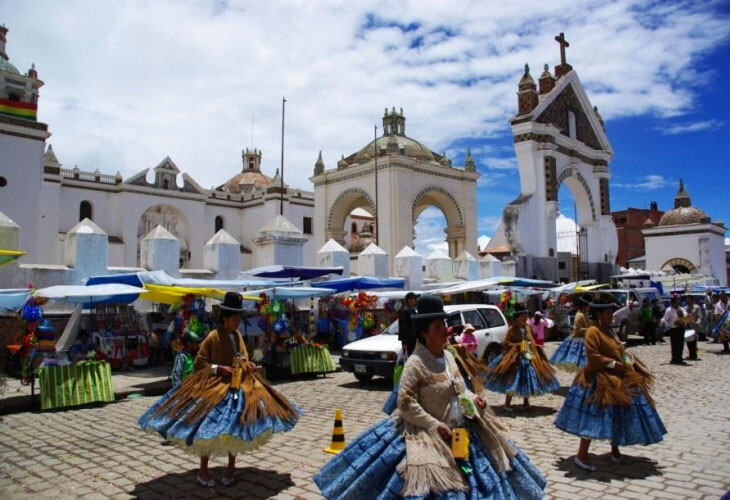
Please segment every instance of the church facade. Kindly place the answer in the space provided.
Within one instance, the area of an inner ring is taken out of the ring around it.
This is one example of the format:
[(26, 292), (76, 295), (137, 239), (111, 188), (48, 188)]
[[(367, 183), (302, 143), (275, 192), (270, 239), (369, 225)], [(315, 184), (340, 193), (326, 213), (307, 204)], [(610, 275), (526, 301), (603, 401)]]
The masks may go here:
[(7, 28), (0, 29), (0, 177), (0, 210), (21, 227), (21, 248), (29, 253), (23, 262), (64, 265), (65, 234), (81, 220), (88, 218), (109, 235), (109, 266), (139, 267), (141, 239), (160, 225), (176, 237), (180, 244), (180, 268), (199, 269), (203, 264), (203, 246), (222, 228), (240, 243), (241, 267), (245, 269), (257, 265), (255, 240), (260, 229), (281, 212), (302, 232), (304, 239), (304, 264), (313, 265), (315, 253), (313, 230), (314, 197), (312, 192), (289, 188), (277, 173), (273, 178), (264, 174), (261, 168), (262, 152), (256, 149), (243, 149), (237, 174), (216, 188), (204, 189), (190, 175), (183, 173), (170, 157), (166, 157), (153, 168), (147, 168), (126, 179), (119, 174), (104, 173), (99, 169), (66, 168), (48, 142), (50, 135), (47, 124), (36, 121), (39, 92), (42, 83), (34, 66), (24, 74), (11, 64), (5, 50)]
[(663, 214), (657, 225), (649, 218), (645, 223), (643, 231), (646, 251), (644, 256), (633, 260), (634, 267), (650, 270), (666, 271), (681, 274), (701, 275), (717, 279), (719, 286), (727, 286), (725, 239), (726, 229), (722, 222), (714, 221), (701, 209), (692, 205), (691, 199), (681, 180), (674, 201), (674, 208)]
[(578, 246), (581, 279), (590, 278), (606, 281), (614, 273), (618, 247), (617, 231), (611, 215), (609, 185), (611, 174), (609, 166), (613, 152), (597, 108), (593, 107), (577, 74), (566, 61), (565, 50), (568, 44), (562, 33), (556, 38), (561, 48), (561, 61), (552, 74), (546, 64), (536, 84), (527, 65), (518, 86), (518, 110), (511, 119), (511, 125), (520, 178), (520, 195), (504, 208), (501, 224), (487, 248), (487, 252), (499, 246), (506, 249), (508, 266), (514, 265), (516, 275), (554, 280), (558, 279), (559, 266), (556, 223), (559, 212), (558, 193), (562, 184), (569, 188), (576, 203), (579, 229)]

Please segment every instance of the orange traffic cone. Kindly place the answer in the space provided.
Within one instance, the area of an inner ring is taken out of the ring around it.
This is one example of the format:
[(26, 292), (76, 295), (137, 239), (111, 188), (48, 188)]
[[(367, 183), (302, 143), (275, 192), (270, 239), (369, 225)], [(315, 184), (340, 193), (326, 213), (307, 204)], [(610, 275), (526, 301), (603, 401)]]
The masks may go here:
[(337, 408), (335, 412), (335, 418), (334, 425), (330, 447), (323, 449), (324, 452), (336, 454), (340, 453), (345, 447), (345, 440), (341, 409)]

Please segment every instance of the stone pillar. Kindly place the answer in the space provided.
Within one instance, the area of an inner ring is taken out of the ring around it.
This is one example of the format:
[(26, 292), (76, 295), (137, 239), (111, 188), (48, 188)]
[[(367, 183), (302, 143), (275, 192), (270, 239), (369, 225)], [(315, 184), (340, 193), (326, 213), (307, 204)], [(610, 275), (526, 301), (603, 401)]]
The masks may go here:
[(290, 221), (281, 215), (277, 215), (261, 228), (258, 232), (258, 236), (253, 240), (256, 246), (254, 260), (256, 266), (275, 265), (303, 266), (303, 246), (307, 241), (301, 230)]
[(502, 262), (503, 275), (509, 277), (517, 277), (517, 263), (514, 257), (508, 255)]
[(406, 278), (405, 290), (420, 290), (423, 286), (423, 257), (409, 246), (405, 246), (394, 258), (394, 276)]
[(342, 277), (350, 277), (350, 253), (342, 246), (333, 239), (329, 239), (325, 244), (317, 253), (317, 265), (321, 267), (342, 267), (343, 269)]
[(206, 242), (203, 251), (203, 256), (204, 268), (216, 272), (216, 279), (232, 279), (237, 277), (240, 272), (241, 266), (241, 254), (240, 243), (228, 233), (224, 229), (220, 229), (211, 239)]
[(180, 256), (180, 245), (178, 239), (163, 227), (160, 224), (141, 240), (141, 249), (140, 262), (142, 267), (152, 271), (157, 270), (161, 270), (172, 276), (178, 276), (179, 272)]
[(425, 265), (427, 278), (445, 282), (453, 280), (453, 262), (451, 258), (440, 250), (435, 250), (426, 258)]
[(498, 259), (491, 255), (487, 254), (479, 261), (479, 278), (484, 279), (497, 277), (503, 275), (502, 264)]
[(457, 279), (469, 281), (476, 281), (479, 277), (478, 260), (467, 251), (463, 251), (454, 261), (454, 277)]
[(65, 250), (65, 260), (67, 266), (76, 270), (74, 282), (77, 283), (90, 276), (107, 274), (108, 262), (108, 235), (97, 225), (89, 219), (85, 218), (70, 230), (66, 235)]
[(359, 275), (364, 276), (369, 276), (381, 278), (385, 278), (389, 277), (389, 272), (388, 265), (389, 261), (387, 252), (378, 247), (375, 243), (371, 243), (368, 247), (359, 254), (357, 265)]
[(0, 249), (5, 250), (12, 250), (17, 251), (21, 250), (20, 245), (20, 227), (12, 220), (0, 211)]

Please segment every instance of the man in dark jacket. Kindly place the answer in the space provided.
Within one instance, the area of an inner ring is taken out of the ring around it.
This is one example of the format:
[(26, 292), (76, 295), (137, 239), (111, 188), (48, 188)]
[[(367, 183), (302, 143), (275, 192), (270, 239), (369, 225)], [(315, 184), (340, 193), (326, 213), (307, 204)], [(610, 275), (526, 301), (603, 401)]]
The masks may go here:
[(411, 315), (416, 312), (417, 296), (414, 292), (408, 292), (405, 297), (405, 302), (399, 313), (399, 330), (398, 337), (402, 344), (403, 351), (408, 353), (409, 356), (415, 348), (417, 338), (413, 331)]

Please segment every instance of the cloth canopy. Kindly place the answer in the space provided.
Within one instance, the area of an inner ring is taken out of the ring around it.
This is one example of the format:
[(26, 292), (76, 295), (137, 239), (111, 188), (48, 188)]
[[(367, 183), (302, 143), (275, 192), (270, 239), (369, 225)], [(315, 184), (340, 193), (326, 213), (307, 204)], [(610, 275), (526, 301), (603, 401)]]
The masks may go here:
[(85, 286), (71, 285), (61, 285), (40, 289), (36, 293), (40, 296), (50, 300), (61, 301), (79, 304), (88, 304), (92, 303), (96, 304), (111, 301), (118, 297), (125, 297), (131, 295), (137, 295), (147, 293), (145, 289), (129, 285), (116, 283)]
[(260, 293), (264, 293), (269, 297), (274, 297), (286, 299), (307, 298), (314, 296), (315, 297), (319, 297), (331, 295), (337, 292), (336, 290), (330, 288), (308, 287), (299, 286), (291, 287), (278, 286), (258, 291)]
[(312, 287), (335, 289), (338, 293), (342, 292), (358, 290), (364, 290), (380, 288), (397, 288), (402, 289), (405, 284), (405, 278), (379, 278), (364, 276), (362, 277), (354, 277), (330, 280), (316, 283), (312, 283)]
[[(185, 296), (190, 295), (202, 296), (208, 298), (212, 298), (217, 300), (221, 300), (225, 297), (226, 291), (212, 288), (192, 288), (172, 286), (145, 285), (145, 289), (150, 292), (142, 296), (143, 299), (165, 304), (171, 305), (182, 301)], [(243, 295), (243, 300), (249, 300), (260, 301), (258, 297)]]
[(261, 278), (297, 279), (308, 280), (323, 276), (330, 274), (335, 274), (342, 275), (343, 271), (343, 267), (311, 267), (297, 266), (275, 265), (269, 265), (252, 269), (241, 274), (245, 276), (253, 276)]
[(13, 261), (26, 254), (26, 252), (10, 250), (0, 250), (0, 267)]
[(0, 312), (6, 313), (18, 311), (22, 308), (31, 296), (31, 291), (28, 289), (8, 289), (6, 290), (0, 290)]
[(89, 285), (107, 283), (121, 283), (139, 287), (146, 285), (171, 286), (176, 286), (194, 288), (213, 288), (227, 290), (255, 287), (270, 286), (277, 283), (275, 280), (249, 279), (221, 280), (213, 280), (189, 278), (175, 278), (162, 271), (142, 271), (133, 273), (115, 274), (90, 277), (86, 284)]
[(462, 293), (484, 291), (493, 287), (526, 287), (553, 288), (559, 285), (555, 283), (542, 280), (537, 280), (513, 277), (497, 277), (466, 282), (460, 284), (431, 291), (430, 293), (441, 295), (450, 295)]

